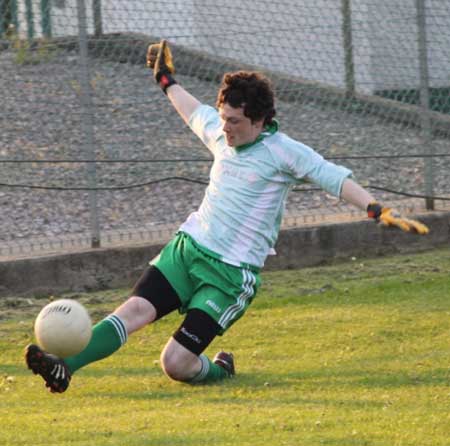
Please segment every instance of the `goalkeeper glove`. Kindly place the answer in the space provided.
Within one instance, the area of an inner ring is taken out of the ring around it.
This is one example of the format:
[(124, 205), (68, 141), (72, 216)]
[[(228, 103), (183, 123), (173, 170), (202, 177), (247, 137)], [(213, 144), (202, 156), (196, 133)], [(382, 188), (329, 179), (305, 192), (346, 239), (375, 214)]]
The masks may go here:
[(172, 54), (166, 40), (162, 40), (157, 44), (150, 44), (147, 51), (147, 67), (153, 69), (154, 78), (160, 86), (165, 94), (167, 94), (167, 88), (177, 83), (172, 75), (175, 71), (172, 59)]
[(390, 208), (386, 208), (382, 207), (379, 203), (373, 202), (368, 205), (367, 210), (369, 218), (374, 218), (376, 221), (385, 226), (390, 226), (397, 227), (406, 232), (413, 232), (422, 235), (428, 234), (429, 230), (427, 226), (415, 220), (405, 218), (400, 215), (395, 211)]

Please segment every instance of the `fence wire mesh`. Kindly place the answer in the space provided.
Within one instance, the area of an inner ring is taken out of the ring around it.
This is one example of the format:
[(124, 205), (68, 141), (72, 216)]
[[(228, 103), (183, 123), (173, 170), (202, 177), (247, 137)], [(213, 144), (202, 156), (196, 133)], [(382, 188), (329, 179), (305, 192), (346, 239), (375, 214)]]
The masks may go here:
[[(165, 37), (172, 46), (178, 81), (202, 101), (214, 105), (218, 82), (226, 70), (257, 69), (270, 75), (277, 93), (277, 114), (282, 131), (312, 147), (329, 159), (353, 169), (357, 181), (370, 188), (378, 199), (411, 211), (421, 208), (445, 209), (449, 202), (450, 150), (450, 3), (437, 0), (401, 0), (381, 1), (359, 0), (282, 0), (274, 1), (230, 0), (225, 3), (208, 0), (123, 1), (115, 0), (0, 0), (0, 83), (2, 88), (0, 150), (0, 257), (111, 244), (166, 240), (188, 213), (196, 209), (202, 198), (211, 162), (209, 153), (178, 117), (144, 65), (147, 46)], [(284, 226), (322, 221), (341, 215), (363, 215), (328, 194), (303, 186), (289, 196)]]

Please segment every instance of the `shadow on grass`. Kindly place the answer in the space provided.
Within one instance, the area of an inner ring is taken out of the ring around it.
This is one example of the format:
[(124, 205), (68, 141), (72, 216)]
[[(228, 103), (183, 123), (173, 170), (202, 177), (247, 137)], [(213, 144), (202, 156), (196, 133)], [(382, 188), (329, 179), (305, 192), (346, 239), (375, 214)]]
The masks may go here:
[(377, 389), (387, 389), (407, 387), (446, 386), (450, 385), (450, 368), (439, 368), (423, 371), (413, 371), (409, 370), (399, 371), (389, 371), (383, 372), (351, 369), (345, 370), (336, 370), (323, 368), (311, 371), (284, 373), (277, 376), (272, 374), (259, 374), (252, 377), (252, 375), (240, 375), (239, 378), (240, 385), (252, 388), (286, 388), (301, 385), (309, 385), (313, 384), (322, 388), (330, 387), (335, 389), (352, 386), (356, 388)]
[(94, 445), (98, 443), (102, 443), (105, 439), (114, 442), (110, 444), (117, 444), (131, 446), (153, 445), (162, 446), (187, 446), (191, 445), (196, 446), (208, 444), (225, 444), (223, 436), (218, 433), (214, 436), (217, 438), (212, 439), (210, 434), (202, 435), (195, 432), (189, 432), (189, 436), (184, 432), (167, 434), (155, 433), (150, 428), (138, 429), (132, 433), (121, 433), (109, 431), (92, 433), (92, 436), (90, 445)]
[[(240, 405), (254, 404), (260, 402), (269, 405), (274, 404), (278, 405), (307, 404), (344, 406), (350, 408), (360, 408), (369, 407), (382, 408), (387, 403), (383, 400), (359, 400), (353, 397), (348, 399), (322, 398), (312, 398), (305, 395), (311, 395), (311, 388), (321, 390), (329, 390), (334, 393), (340, 389), (372, 390), (376, 393), (386, 390), (441, 386), (447, 386), (450, 382), (450, 369), (441, 368), (419, 373), (403, 372), (370, 372), (359, 370), (335, 370), (319, 369), (309, 372), (303, 372), (283, 373), (279, 375), (269, 374), (256, 374), (242, 373), (233, 379), (207, 385), (191, 385), (173, 382), (169, 380), (156, 383), (146, 382), (145, 389), (140, 388), (135, 391), (130, 391), (130, 385), (122, 391), (112, 391), (101, 392), (102, 397), (123, 399), (144, 400), (169, 400), (180, 401), (187, 397), (196, 395), (206, 402), (216, 404), (225, 401), (229, 402), (232, 396), (233, 404)], [(98, 397), (98, 388), (96, 393), (87, 393), (86, 396)], [(126, 379), (126, 373), (120, 375)], [(281, 397), (275, 396), (280, 392)], [(154, 388), (149, 388), (154, 383)]]

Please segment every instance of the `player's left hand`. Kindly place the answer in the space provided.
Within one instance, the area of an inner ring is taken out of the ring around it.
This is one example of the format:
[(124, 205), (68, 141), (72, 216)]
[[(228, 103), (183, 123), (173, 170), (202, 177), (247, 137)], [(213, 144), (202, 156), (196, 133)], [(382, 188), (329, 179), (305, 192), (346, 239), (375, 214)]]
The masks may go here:
[(370, 203), (367, 209), (368, 216), (377, 220), (381, 225), (389, 227), (396, 227), (406, 232), (410, 232), (422, 235), (425, 235), (429, 233), (429, 228), (419, 221), (403, 217), (396, 211), (390, 208), (385, 208), (377, 203)]
[(176, 83), (176, 82), (172, 75), (175, 71), (171, 51), (166, 40), (161, 40), (160, 43), (149, 45), (146, 57), (147, 63), (147, 67), (153, 69), (153, 74), (156, 81), (165, 93), (168, 87)]

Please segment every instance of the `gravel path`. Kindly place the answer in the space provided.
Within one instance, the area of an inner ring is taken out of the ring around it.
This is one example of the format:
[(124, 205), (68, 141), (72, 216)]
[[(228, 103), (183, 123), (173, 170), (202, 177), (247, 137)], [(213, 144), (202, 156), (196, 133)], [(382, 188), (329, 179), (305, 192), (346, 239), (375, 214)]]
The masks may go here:
[[(54, 55), (50, 62), (32, 65), (17, 65), (12, 52), (4, 51), (0, 53), (0, 83), (2, 87), (0, 150), (0, 184), (63, 187), (88, 187), (87, 165), (83, 163), (5, 163), (4, 160), (63, 160), (86, 159), (86, 129), (80, 107), (80, 86), (77, 76), (77, 55), (65, 52)], [(93, 88), (92, 101), (96, 114), (87, 120), (94, 123), (95, 157), (100, 160), (133, 160), (137, 162), (97, 164), (97, 185), (101, 187), (118, 187), (142, 184), (175, 176), (206, 180), (210, 162), (143, 163), (142, 160), (174, 159), (179, 158), (208, 159), (209, 153), (181, 121), (144, 67), (93, 60), (90, 66)], [(365, 155), (402, 155), (425, 152), (419, 130), (383, 120), (379, 117), (324, 108), (314, 104), (301, 104), (278, 102), (277, 109), (282, 131), (314, 148), (326, 157)], [(24, 242), (36, 237), (51, 239), (71, 234), (86, 234), (90, 226), (89, 194), (85, 191), (46, 190), (0, 186), (1, 242), (10, 244)], [(145, 228), (177, 224), (200, 204), (205, 185), (173, 180), (128, 189), (99, 191), (97, 197), (101, 230), (125, 232)], [(353, 169), (358, 181), (414, 193), (424, 193), (424, 161), (417, 158), (400, 159), (344, 160), (336, 161)], [(322, 192), (292, 192), (287, 203), (287, 217), (304, 213), (345, 212), (349, 207)], [(184, 76), (178, 76), (177, 80), (201, 100), (213, 105), (217, 85)], [(436, 194), (447, 195), (450, 174), (449, 157), (434, 161)], [(449, 153), (449, 140), (434, 139), (432, 145), (435, 153)], [(399, 200), (399, 196), (375, 191), (376, 198), (385, 201)]]

